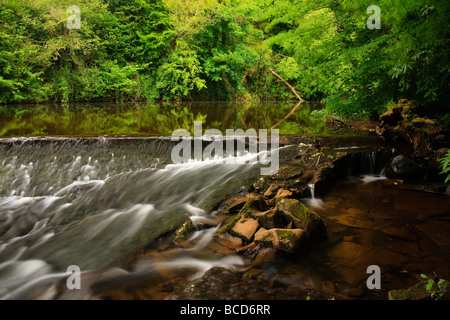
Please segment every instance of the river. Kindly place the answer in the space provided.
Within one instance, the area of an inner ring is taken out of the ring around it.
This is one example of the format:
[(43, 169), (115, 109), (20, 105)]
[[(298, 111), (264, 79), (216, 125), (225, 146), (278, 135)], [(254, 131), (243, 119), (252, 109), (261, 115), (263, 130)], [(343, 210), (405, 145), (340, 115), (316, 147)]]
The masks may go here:
[[(93, 289), (108, 291), (110, 298), (176, 299), (186, 297), (186, 288), (212, 268), (220, 267), (242, 273), (257, 270), (286, 289), (296, 286), (316, 289), (338, 297), (385, 299), (388, 290), (406, 287), (415, 283), (420, 273), (435, 274), (449, 280), (450, 231), (449, 196), (417, 191), (410, 185), (385, 178), (381, 173), (382, 165), (375, 165), (373, 154), (367, 152), (365, 168), (352, 169), (323, 194), (301, 199), (322, 217), (328, 232), (328, 240), (302, 254), (293, 256), (275, 256), (254, 268), (243, 255), (213, 251), (214, 236), (225, 218), (218, 214), (217, 207), (230, 196), (242, 192), (261, 177), (261, 164), (251, 159), (262, 159), (265, 154), (246, 152), (233, 156), (246, 164), (224, 165), (222, 159), (204, 159), (182, 164), (173, 164), (170, 157), (175, 143), (169, 139), (172, 131), (179, 128), (192, 130), (194, 120), (204, 121), (204, 128), (230, 129), (269, 128), (276, 123), (282, 135), (304, 137), (307, 144), (311, 136), (352, 136), (351, 132), (333, 133), (323, 126), (323, 121), (309, 115), (318, 105), (305, 105), (280, 122), (294, 108), (290, 103), (250, 105), (193, 103), (165, 106), (80, 105), (68, 106), (19, 106), (13, 110), (2, 107), (0, 150), (0, 299), (88, 299), (101, 297)], [(202, 227), (192, 234), (189, 245), (177, 249), (166, 240), (188, 219)], [(379, 265), (382, 271), (382, 290), (370, 291), (366, 287), (368, 265)], [(64, 289), (70, 265), (81, 269), (83, 291)], [(355, 139), (344, 140), (340, 148), (366, 148), (366, 145), (355, 145)], [(205, 290), (197, 299), (226, 298)], [(245, 292), (227, 291), (222, 292), (232, 298), (246, 298)], [(285, 144), (276, 149), (283, 163), (283, 153), (296, 146)], [(256, 298), (287, 298), (285, 293), (277, 295), (261, 295)]]

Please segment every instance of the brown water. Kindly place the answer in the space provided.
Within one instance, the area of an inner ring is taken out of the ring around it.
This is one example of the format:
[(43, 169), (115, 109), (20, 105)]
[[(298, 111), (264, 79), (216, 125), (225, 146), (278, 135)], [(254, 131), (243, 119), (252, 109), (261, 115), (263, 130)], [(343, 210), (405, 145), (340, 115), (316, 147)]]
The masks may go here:
[[(450, 197), (414, 190), (414, 186), (401, 184), (390, 179), (372, 180), (359, 177), (336, 183), (330, 192), (322, 198), (318, 206), (313, 207), (323, 219), (328, 231), (329, 239), (319, 248), (310, 252), (307, 256), (287, 265), (281, 273), (303, 274), (311, 286), (327, 291), (339, 293), (359, 298), (387, 299), (387, 291), (411, 286), (418, 282), (418, 276), (422, 273), (429, 275), (435, 273), (439, 278), (450, 279)], [(369, 265), (378, 265), (381, 270), (381, 290), (367, 290), (366, 281), (369, 276), (366, 272)]]

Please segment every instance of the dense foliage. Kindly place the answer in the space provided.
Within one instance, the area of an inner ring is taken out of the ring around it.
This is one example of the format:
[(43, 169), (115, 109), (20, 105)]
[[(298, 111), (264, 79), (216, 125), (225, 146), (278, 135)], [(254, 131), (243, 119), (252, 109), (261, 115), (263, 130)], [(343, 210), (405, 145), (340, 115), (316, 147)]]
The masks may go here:
[[(296, 99), (285, 83), (269, 71), (274, 70), (307, 100), (321, 100), (326, 103), (328, 112), (348, 117), (366, 117), (378, 115), (387, 106), (401, 98), (414, 99), (423, 104), (427, 113), (444, 117), (448, 113), (449, 89), (449, 33), (450, 2), (446, 0), (381, 0), (377, 1), (323, 0), (136, 0), (0, 0), (0, 103), (37, 102), (62, 102), (104, 100), (169, 100), (212, 99), (221, 100)], [(81, 29), (68, 29), (66, 22), (70, 14), (66, 9), (73, 4), (79, 6), (81, 13)], [(369, 29), (365, 23), (374, 14), (366, 9), (375, 3), (380, 9), (381, 29)]]

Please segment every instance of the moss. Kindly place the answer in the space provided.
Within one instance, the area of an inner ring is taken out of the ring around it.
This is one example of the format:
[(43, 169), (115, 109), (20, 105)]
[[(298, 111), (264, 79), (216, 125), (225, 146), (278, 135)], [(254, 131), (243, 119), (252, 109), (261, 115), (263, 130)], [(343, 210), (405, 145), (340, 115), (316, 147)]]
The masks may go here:
[(242, 208), (239, 212), (227, 225), (219, 234), (221, 235), (227, 233), (228, 233), (235, 236), (234, 232), (232, 230), (233, 228), (236, 224), (242, 217), (247, 218), (248, 218), (252, 217), (251, 210), (251, 206), (254, 202), (256, 200), (252, 199), (249, 199)]
[(177, 231), (173, 241), (175, 242), (179, 239), (185, 238), (188, 233), (195, 229), (194, 225), (193, 225), (191, 220), (190, 219), (186, 221)]
[(269, 232), (263, 237), (262, 241), (265, 242), (272, 242), (274, 239), (274, 237), (272, 233), (270, 232)]
[(281, 240), (286, 241), (295, 241), (296, 239), (295, 235), (290, 231), (286, 230), (276, 230), (276, 233)]

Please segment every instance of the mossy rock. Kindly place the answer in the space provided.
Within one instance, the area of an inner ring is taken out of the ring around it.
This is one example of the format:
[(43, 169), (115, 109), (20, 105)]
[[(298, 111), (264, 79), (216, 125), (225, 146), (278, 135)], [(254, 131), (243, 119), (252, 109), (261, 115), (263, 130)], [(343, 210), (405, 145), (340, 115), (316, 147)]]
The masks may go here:
[(187, 235), (195, 229), (194, 225), (193, 225), (191, 220), (189, 219), (177, 230), (173, 241), (175, 243), (178, 239), (182, 239), (186, 238)]
[(292, 223), (295, 228), (299, 228), (305, 230), (308, 238), (318, 238), (322, 237), (326, 235), (326, 229), (321, 218), (317, 214), (311, 210), (298, 200), (285, 198), (281, 200), (277, 203), (277, 208), (282, 214), (287, 223)]
[(261, 227), (257, 233), (256, 231), (255, 238), (255, 243), (260, 243), (267, 247), (273, 248), (278, 250), (282, 250), (290, 253), (294, 253), (298, 249), (302, 242), (304, 237), (304, 230), (300, 229), (272, 229), (268, 230)]
[(430, 299), (430, 294), (431, 293), (426, 290), (427, 282), (420, 282), (415, 285), (407, 289), (392, 290), (388, 292), (388, 299), (391, 300), (421, 300)]
[(259, 212), (253, 213), (253, 216), (259, 221), (262, 226), (269, 229), (272, 228), (282, 227), (283, 225), (281, 213), (274, 208), (272, 208), (268, 210), (263, 212)]
[(221, 234), (223, 234), (228, 233), (233, 235), (232, 229), (241, 218), (251, 217), (252, 213), (251, 208), (254, 203), (255, 203), (256, 199), (252, 198), (251, 198), (246, 201), (246, 202), (237, 215), (229, 222), (225, 228), (224, 227), (220, 233)]

